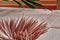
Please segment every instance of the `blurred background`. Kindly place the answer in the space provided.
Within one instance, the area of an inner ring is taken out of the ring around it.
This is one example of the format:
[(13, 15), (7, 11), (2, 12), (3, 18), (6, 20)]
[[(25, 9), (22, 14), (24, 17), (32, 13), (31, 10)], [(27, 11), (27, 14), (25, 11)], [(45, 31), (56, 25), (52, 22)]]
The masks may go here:
[[(40, 0), (37, 2), (49, 8), (50, 9), (55, 9), (53, 10), (57, 9), (57, 4), (56, 6), (57, 0)], [(2, 0), (0, 0), (0, 7), (20, 7), (14, 2), (12, 1), (14, 0), (8, 0), (11, 2), (6, 2)], [(26, 7), (27, 7), (23, 2), (22, 4)], [(20, 0), (16, 0), (20, 2), (22, 1)]]

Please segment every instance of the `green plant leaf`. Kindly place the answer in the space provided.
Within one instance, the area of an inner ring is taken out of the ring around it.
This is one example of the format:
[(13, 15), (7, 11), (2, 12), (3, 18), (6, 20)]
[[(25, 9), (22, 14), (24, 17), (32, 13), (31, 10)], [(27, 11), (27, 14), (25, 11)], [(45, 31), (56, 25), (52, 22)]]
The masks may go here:
[(30, 0), (25, 0), (33, 4), (42, 8), (48, 8), (40, 4)]
[(20, 6), (20, 7), (24, 7), (21, 3), (15, 0), (12, 0)]
[(35, 7), (26, 1), (22, 0), (22, 2), (29, 6), (29, 7), (35, 9), (33, 8), (37, 8)]

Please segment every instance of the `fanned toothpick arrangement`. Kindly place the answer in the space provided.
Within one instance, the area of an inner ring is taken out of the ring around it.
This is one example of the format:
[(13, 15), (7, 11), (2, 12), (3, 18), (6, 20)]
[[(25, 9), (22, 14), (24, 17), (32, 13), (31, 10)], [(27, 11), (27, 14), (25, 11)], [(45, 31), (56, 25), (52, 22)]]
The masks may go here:
[(39, 25), (37, 20), (34, 20), (34, 18), (28, 19), (30, 18), (21, 17), (23, 18), (19, 18), (16, 20), (12, 18), (9, 20), (9, 21), (1, 18), (0, 25), (0, 40), (35, 40), (40, 36), (46, 32), (47, 32), (47, 23), (45, 23), (45, 21), (39, 23)]

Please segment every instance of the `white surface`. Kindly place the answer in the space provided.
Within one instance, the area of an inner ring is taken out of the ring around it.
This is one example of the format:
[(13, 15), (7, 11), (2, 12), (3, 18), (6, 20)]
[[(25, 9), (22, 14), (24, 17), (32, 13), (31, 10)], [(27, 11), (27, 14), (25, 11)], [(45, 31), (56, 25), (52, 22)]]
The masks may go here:
[(56, 29), (52, 28), (48, 30), (48, 32), (42, 35), (41, 34), (41, 38), (40, 36), (37, 40), (60, 40), (60, 29)]
[(50, 11), (46, 9), (32, 9), (20, 8), (12, 8), (0, 7), (0, 17), (10, 16), (14, 16), (12, 15), (16, 16), (14, 17), (23, 15), (27, 16), (30, 16), (38, 18), (39, 16), (39, 19), (43, 19), (47, 21), (48, 23), (48, 27), (50, 27), (50, 28), (47, 33), (46, 33), (37, 39), (38, 40), (60, 40), (60, 10), (56, 10)]

